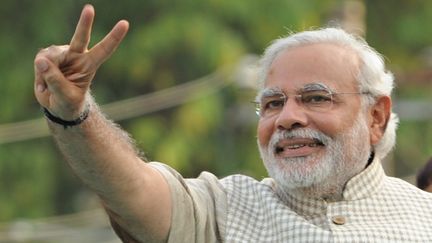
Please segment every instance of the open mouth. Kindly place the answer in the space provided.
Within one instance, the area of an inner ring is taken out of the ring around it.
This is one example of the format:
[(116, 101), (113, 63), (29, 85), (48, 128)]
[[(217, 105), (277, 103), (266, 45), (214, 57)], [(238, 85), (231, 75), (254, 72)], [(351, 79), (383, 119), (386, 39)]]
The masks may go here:
[(275, 147), (275, 154), (279, 154), (287, 150), (293, 150), (300, 149), (306, 147), (314, 148), (317, 147), (321, 146), (325, 146), (323, 142), (317, 139), (294, 139), (290, 140), (286, 140), (278, 143)]

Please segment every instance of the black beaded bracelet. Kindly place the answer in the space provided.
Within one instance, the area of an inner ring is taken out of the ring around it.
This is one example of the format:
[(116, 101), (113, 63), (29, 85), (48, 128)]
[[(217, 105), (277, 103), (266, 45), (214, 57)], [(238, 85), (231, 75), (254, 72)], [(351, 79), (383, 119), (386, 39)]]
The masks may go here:
[(62, 118), (57, 117), (52, 114), (44, 107), (42, 107), (43, 111), (45, 115), (49, 120), (53, 122), (61, 125), (66, 129), (69, 127), (75, 126), (80, 124), (87, 119), (88, 116), (90, 111), (90, 107), (91, 106), (87, 105), (84, 110), (79, 116), (79, 117), (75, 119), (70, 121), (61, 119)]

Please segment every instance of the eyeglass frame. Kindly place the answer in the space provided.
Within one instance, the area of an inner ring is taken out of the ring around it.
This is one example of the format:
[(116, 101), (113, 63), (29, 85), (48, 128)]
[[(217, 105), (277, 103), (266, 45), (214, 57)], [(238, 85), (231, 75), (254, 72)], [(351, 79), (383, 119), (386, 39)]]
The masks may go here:
[[(289, 97), (290, 96), (294, 96), (296, 101), (300, 103), (303, 108), (310, 110), (308, 106), (303, 104), (302, 98), (304, 93), (316, 91), (323, 91), (327, 92), (330, 99), (331, 104), (330, 104), (329, 108), (325, 109), (325, 111), (329, 111), (335, 102), (333, 97), (339, 95), (371, 95), (370, 91), (356, 92), (335, 92), (322, 83), (308, 83), (295, 94), (292, 93), (289, 95), (280, 88), (278, 87), (267, 89), (263, 89), (257, 96), (253, 102), (256, 107), (256, 114), (260, 117), (264, 117), (261, 110), (262, 108), (262, 103), (263, 97), (275, 97), (279, 95), (283, 100), (283, 106), (285, 105)], [(269, 94), (264, 94), (267, 92)]]

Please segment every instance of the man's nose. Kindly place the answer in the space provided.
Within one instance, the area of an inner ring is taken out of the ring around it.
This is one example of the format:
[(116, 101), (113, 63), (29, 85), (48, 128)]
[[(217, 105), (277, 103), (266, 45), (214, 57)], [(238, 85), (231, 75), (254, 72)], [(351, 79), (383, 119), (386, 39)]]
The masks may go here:
[(294, 99), (288, 99), (284, 105), (275, 122), (276, 127), (279, 129), (283, 130), (287, 130), (307, 126), (308, 120), (307, 112), (306, 112), (305, 108)]

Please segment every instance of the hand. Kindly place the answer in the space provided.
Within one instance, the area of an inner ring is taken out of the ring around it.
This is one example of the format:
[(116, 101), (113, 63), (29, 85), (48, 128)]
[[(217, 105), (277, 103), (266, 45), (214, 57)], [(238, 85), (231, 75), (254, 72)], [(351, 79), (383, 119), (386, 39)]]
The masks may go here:
[(40, 51), (36, 56), (34, 61), (35, 71), (35, 96), (40, 104), (54, 114), (62, 119), (69, 120), (76, 118), (84, 108), (87, 96), (91, 82), (99, 66), (110, 57), (127, 33), (129, 25), (127, 21), (123, 20), (119, 21), (107, 35), (102, 40), (89, 50), (88, 49), (93, 21), (95, 13), (92, 5), (86, 5), (83, 9), (74, 34), (69, 45), (57, 46), (51, 46)]

